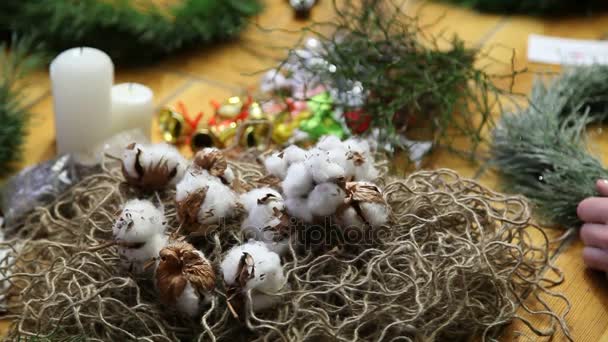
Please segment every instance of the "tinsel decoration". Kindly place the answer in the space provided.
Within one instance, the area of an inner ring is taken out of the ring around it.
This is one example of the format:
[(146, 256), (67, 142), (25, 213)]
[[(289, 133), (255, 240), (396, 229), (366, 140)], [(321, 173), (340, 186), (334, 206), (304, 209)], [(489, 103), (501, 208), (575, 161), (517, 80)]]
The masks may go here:
[(41, 55), (37, 54), (31, 41), (27, 39), (17, 39), (13, 37), (11, 46), (0, 45), (0, 176), (6, 174), (14, 169), (14, 163), (20, 159), (26, 132), (26, 127), (30, 114), (23, 99), (23, 95), (27, 85), (24, 81), (24, 77), (33, 69), (41, 64)]
[(545, 224), (573, 228), (581, 225), (576, 212), (577, 204), (586, 197), (598, 195), (595, 188), (596, 180), (608, 177), (608, 172), (597, 157), (593, 156), (586, 145), (586, 126), (591, 123), (603, 121), (608, 114), (608, 66), (598, 66), (581, 67), (569, 70), (548, 84), (541, 81), (536, 82), (532, 91), (529, 107), (520, 109), (514, 113), (505, 113), (493, 133), (491, 149), (490, 163), (500, 175), (505, 189), (513, 193), (521, 193), (532, 201), (539, 216)]
[[(332, 21), (315, 23), (303, 31), (314, 39), (312, 46), (293, 48), (283, 63), (278, 66), (275, 79), (278, 88), (296, 88), (291, 94), (298, 100), (308, 100), (320, 86), (332, 95), (333, 105), (352, 133), (369, 134), (382, 145), (405, 147), (412, 141), (433, 141), (436, 145), (472, 157), (483, 140), (482, 131), (492, 120), (491, 111), (497, 104), (496, 97), (509, 91), (498, 88), (492, 81), (495, 76), (474, 65), (475, 60), (483, 57), (478, 50), (466, 48), (464, 42), (456, 36), (446, 41), (445, 37), (428, 35), (424, 31), (418, 17), (406, 14), (400, 6), (390, 1), (366, 0), (361, 3), (350, 0), (335, 5), (336, 18)], [(455, 149), (454, 140), (463, 137), (470, 143), (470, 150)], [(517, 73), (513, 71), (501, 76), (512, 80)], [(281, 96), (281, 89), (274, 93)], [(322, 32), (334, 32), (328, 36)], [(266, 77), (271, 77), (272, 69)]]
[(449, 2), (473, 8), (480, 11), (498, 13), (505, 13), (509, 14), (513, 13), (538, 15), (542, 16), (569, 15), (573, 13), (579, 13), (583, 14), (608, 8), (606, 2), (599, 0), (584, 0), (580, 1), (560, 0), (544, 0), (540, 1), (518, 0), (442, 0), (445, 2)]
[(80, 1), (64, 0), (43, 0), (41, 1), (4, 1), (0, 3), (0, 29), (33, 36), (36, 41), (42, 42), (53, 52), (59, 52), (75, 46), (91, 46), (102, 50), (109, 54), (114, 61), (123, 64), (138, 64), (168, 55), (178, 50), (195, 47), (200, 47), (212, 42), (228, 40), (235, 37), (247, 23), (246, 18), (260, 11), (260, 3), (256, 0), (185, 0), (169, 1), (169, 5), (162, 5), (150, 0), (129, 1), (123, 0), (84, 0)]

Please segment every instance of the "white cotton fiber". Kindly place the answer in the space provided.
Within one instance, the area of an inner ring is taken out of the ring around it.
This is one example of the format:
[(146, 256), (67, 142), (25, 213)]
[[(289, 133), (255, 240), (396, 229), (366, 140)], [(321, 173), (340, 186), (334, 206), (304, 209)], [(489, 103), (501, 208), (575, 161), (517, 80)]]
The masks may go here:
[(170, 170), (176, 169), (176, 175), (171, 180), (171, 184), (176, 184), (183, 177), (187, 164), (186, 160), (174, 146), (164, 143), (147, 145), (137, 144), (136, 143), (134, 149), (125, 149), (123, 153), (122, 160), (125, 170), (131, 177), (136, 178), (139, 176), (135, 168), (135, 163), (138, 153), (139, 155), (139, 162), (145, 173), (145, 170), (153, 168), (158, 165), (166, 164), (167, 168)]
[(355, 168), (355, 176), (354, 181), (373, 181), (379, 177), (379, 171), (375, 167), (372, 160), (367, 159), (362, 165)]
[(241, 225), (242, 230), (248, 232), (253, 232), (257, 240), (269, 242), (273, 241), (275, 234), (271, 231), (266, 231), (267, 228), (275, 227), (281, 223), (280, 217), (285, 209), (284, 201), (281, 195), (273, 189), (267, 188), (260, 188), (241, 195), (241, 202), (248, 212), (247, 216), (243, 221)]
[(317, 148), (325, 151), (329, 151), (335, 149), (344, 149), (344, 145), (342, 141), (337, 136), (331, 135), (326, 135), (322, 137), (321, 137), (317, 143), (316, 146)]
[(192, 286), (190, 282), (187, 282), (182, 294), (178, 297), (176, 301), (176, 305), (180, 312), (184, 313), (191, 317), (195, 317), (199, 313), (200, 307), (199, 295)]
[(265, 167), (269, 174), (276, 176), (280, 179), (284, 179), (286, 176), (288, 165), (287, 161), (281, 153), (282, 152), (276, 152), (267, 157), (264, 161)]
[(289, 146), (283, 150), (283, 155), (285, 160), (287, 161), (288, 165), (299, 162), (303, 162), (306, 158), (306, 151), (303, 149), (295, 145), (291, 145)]
[(308, 206), (307, 198), (303, 197), (295, 197), (291, 198), (288, 198), (284, 201), (289, 215), (300, 219), (307, 223), (311, 223), (313, 219), (313, 215), (309, 209)]
[(345, 174), (346, 179), (353, 179), (355, 175), (355, 165), (353, 159), (348, 157), (350, 156), (347, 151), (341, 148), (336, 149), (328, 150), (328, 156), (331, 161), (336, 164), (341, 166), (344, 171), (344, 176)]
[[(141, 154), (144, 150), (144, 147), (140, 144), (135, 144), (133, 149), (126, 148), (123, 152), (122, 157), (122, 164), (124, 167), (124, 169), (130, 177), (135, 178), (140, 177), (135, 168), (138, 153)], [(142, 152), (138, 152), (139, 149)]]
[(364, 140), (357, 138), (349, 138), (343, 142), (344, 145), (347, 150), (360, 153), (365, 157), (372, 157), (372, 155), (369, 143), (365, 140)]
[(211, 224), (220, 222), (221, 218), (228, 218), (233, 216), (238, 203), (238, 197), (235, 192), (218, 178), (210, 175), (206, 170), (202, 170), (196, 173), (190, 172), (186, 173), (182, 181), (177, 184), (176, 191), (176, 201), (180, 202), (186, 199), (188, 195), (195, 193), (202, 189), (206, 189), (204, 200), (197, 214), (197, 221), (201, 224)]
[(248, 253), (253, 258), (255, 271), (254, 271), (255, 277), (247, 282), (244, 291), (250, 290), (254, 290), (269, 294), (278, 292), (284, 285), (285, 281), (285, 277), (279, 255), (269, 250), (264, 243), (257, 241), (251, 241), (240, 246), (236, 246), (229, 250), (220, 265), (226, 284), (231, 285), (235, 284), (239, 263), (244, 253)]
[(207, 187), (206, 195), (202, 205), (198, 213), (198, 222), (202, 224), (209, 224), (218, 223), (223, 218), (229, 218), (234, 216), (238, 201), (238, 197), (234, 191), (219, 180), (215, 179), (209, 179), (206, 185)]
[(389, 215), (389, 206), (385, 203), (361, 203), (360, 206), (363, 214), (368, 223), (374, 228), (382, 226), (388, 223)]
[(201, 189), (205, 187), (212, 178), (212, 176), (208, 174), (206, 170), (201, 170), (203, 171), (195, 173), (193, 172), (187, 172), (182, 179), (176, 186), (176, 201), (183, 201), (189, 194), (194, 193)]
[(282, 199), (282, 196), (275, 190), (271, 188), (267, 187), (257, 188), (250, 191), (241, 195), (240, 196), (240, 201), (243, 205), (246, 211), (250, 211), (258, 205), (258, 200), (265, 198), (269, 194), (277, 198)]
[(149, 238), (157, 234), (163, 234), (165, 231), (165, 220), (164, 213), (151, 202), (146, 200), (140, 200), (136, 199), (126, 202), (120, 215), (113, 227), (113, 235), (115, 240), (124, 240), (132, 242), (144, 242)]
[(309, 210), (313, 215), (320, 216), (328, 216), (334, 214), (339, 206), (344, 205), (345, 193), (338, 185), (332, 183), (323, 183), (315, 186), (315, 187), (308, 197), (307, 204)]
[(303, 163), (296, 163), (291, 165), (287, 171), (287, 175), (286, 176), (282, 183), (282, 189), (284, 194), (289, 198), (302, 196), (308, 194), (311, 190), (313, 186), (313, 179), (311, 174), (307, 168)]
[(308, 156), (305, 162), (306, 167), (311, 174), (315, 183), (323, 183), (336, 180), (345, 177), (345, 171), (340, 165), (330, 160), (328, 152), (317, 148), (309, 150)]

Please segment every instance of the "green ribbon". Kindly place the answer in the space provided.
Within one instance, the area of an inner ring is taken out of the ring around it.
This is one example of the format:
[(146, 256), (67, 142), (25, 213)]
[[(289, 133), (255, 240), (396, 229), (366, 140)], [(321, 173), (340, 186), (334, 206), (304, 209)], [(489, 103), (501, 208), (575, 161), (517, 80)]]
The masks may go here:
[(304, 120), (300, 123), (299, 129), (308, 134), (311, 140), (315, 141), (324, 135), (334, 135), (342, 139), (347, 135), (341, 124), (333, 117), (333, 100), (328, 92), (323, 92), (312, 97), (306, 102), (311, 115), (308, 119)]

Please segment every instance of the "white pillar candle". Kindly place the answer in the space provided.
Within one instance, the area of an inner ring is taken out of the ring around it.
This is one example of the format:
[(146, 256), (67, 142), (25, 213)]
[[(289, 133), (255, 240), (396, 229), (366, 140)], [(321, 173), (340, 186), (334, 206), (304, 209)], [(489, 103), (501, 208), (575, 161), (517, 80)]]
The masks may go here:
[(50, 76), (52, 84), (52, 92), (54, 105), (57, 148), (59, 154), (85, 151), (108, 137), (110, 125), (110, 93), (113, 82), (114, 66), (109, 56), (100, 50), (88, 47), (80, 47), (67, 50), (58, 55), (50, 64)]
[(150, 136), (151, 124), (154, 113), (153, 92), (146, 86), (136, 83), (122, 83), (113, 86), (111, 91), (112, 133), (115, 134), (127, 130), (139, 128), (149, 137)]

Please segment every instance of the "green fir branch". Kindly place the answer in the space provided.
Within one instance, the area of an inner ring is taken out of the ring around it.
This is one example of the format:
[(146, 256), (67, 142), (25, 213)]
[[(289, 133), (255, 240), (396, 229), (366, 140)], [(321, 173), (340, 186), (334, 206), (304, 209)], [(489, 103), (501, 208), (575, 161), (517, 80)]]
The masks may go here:
[(593, 156), (586, 147), (585, 128), (590, 123), (604, 120), (608, 112), (608, 66), (591, 66), (569, 70), (549, 84), (540, 81), (536, 82), (531, 95), (529, 107), (503, 116), (493, 134), (490, 163), (500, 175), (505, 191), (522, 194), (531, 200), (542, 222), (546, 224), (571, 228), (580, 225), (576, 212), (577, 204), (586, 197), (597, 195), (595, 184), (599, 178), (608, 178), (608, 171), (604, 168), (599, 159)]
[(30, 39), (13, 39), (11, 45), (0, 45), (0, 177), (14, 170), (14, 163), (20, 160), (26, 133), (26, 126), (30, 118), (30, 114), (23, 99), (27, 85), (24, 80), (25, 76), (36, 67), (40, 66), (43, 59), (42, 55), (38, 53), (38, 49)]
[(139, 64), (165, 56), (182, 49), (200, 47), (214, 42), (227, 40), (236, 37), (246, 24), (246, 18), (257, 13), (261, 8), (258, 0), (183, 0), (170, 7), (160, 7), (147, 0), (132, 1), (124, 0), (25, 0), (0, 2), (0, 29), (9, 30), (22, 35), (28, 35), (41, 42), (55, 53), (77, 46), (91, 46), (105, 51), (117, 62), (123, 64)]
[[(476, 157), (477, 149), (486, 141), (484, 129), (493, 123), (492, 112), (499, 105), (499, 95), (510, 93), (510, 89), (503, 89), (494, 84), (495, 78), (503, 77), (503, 84), (508, 84), (519, 73), (512, 68), (503, 75), (492, 75), (474, 66), (476, 59), (483, 58), (479, 50), (466, 47), (463, 41), (456, 36), (447, 38), (425, 34), (425, 27), (416, 15), (403, 13), (403, 1), (368, 0), (362, 1), (347, 0), (334, 3), (336, 17), (330, 22), (316, 23), (304, 30), (305, 34), (315, 36), (323, 45), (319, 57), (335, 67), (330, 73), (326, 68), (310, 67), (306, 57), (300, 59), (297, 63), (320, 78), (320, 83), (335, 89), (348, 90), (351, 85), (348, 81), (359, 81), (368, 95), (363, 107), (364, 112), (372, 116), (371, 128), (380, 130), (379, 143), (400, 146), (400, 136), (406, 135), (415, 140), (433, 140), (437, 145), (472, 159)], [(457, 148), (455, 141), (464, 137), (469, 146)], [(288, 57), (289, 62), (298, 57), (295, 47)], [(322, 32), (335, 32), (328, 36)]]

